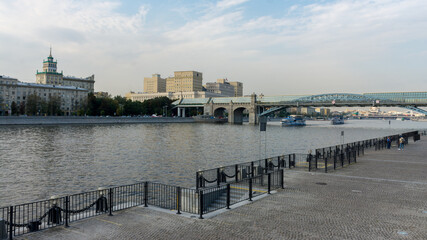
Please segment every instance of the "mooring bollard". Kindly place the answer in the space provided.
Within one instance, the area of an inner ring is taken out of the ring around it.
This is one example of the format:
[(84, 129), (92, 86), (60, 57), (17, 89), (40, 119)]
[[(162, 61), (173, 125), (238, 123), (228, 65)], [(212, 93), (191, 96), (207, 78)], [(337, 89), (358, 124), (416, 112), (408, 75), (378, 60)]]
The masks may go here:
[(270, 194), (271, 190), (271, 173), (268, 173), (268, 194)]

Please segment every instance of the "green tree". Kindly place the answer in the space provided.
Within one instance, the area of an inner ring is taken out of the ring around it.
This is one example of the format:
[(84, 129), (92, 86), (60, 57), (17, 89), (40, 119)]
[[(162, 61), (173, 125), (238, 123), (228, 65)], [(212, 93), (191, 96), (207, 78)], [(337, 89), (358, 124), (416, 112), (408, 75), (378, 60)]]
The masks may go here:
[(25, 114), (25, 102), (21, 102), (19, 106), (19, 114), (21, 115)]
[(53, 115), (57, 116), (58, 115), (62, 115), (61, 106), (61, 98), (58, 96), (52, 96), (48, 98), (50, 99), (49, 100), (47, 104), (47, 114), (49, 115)]
[(39, 112), (40, 114), (41, 106), (41, 98), (35, 94), (31, 94), (27, 96), (26, 103), (26, 114), (29, 115), (37, 115)]
[(17, 115), (18, 113), (18, 106), (14, 100), (11, 105), (11, 113), (12, 111), (11, 115)]

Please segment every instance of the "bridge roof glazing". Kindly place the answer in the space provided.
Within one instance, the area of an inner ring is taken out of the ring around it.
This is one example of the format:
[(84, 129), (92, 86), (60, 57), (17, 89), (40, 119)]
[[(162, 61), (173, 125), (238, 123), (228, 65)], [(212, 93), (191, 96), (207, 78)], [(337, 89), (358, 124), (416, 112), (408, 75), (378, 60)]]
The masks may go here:
[(300, 98), (310, 96), (308, 95), (286, 95), (282, 96), (269, 96), (257, 97), (257, 102), (260, 103), (270, 103), (287, 102), (291, 102), (295, 100)]
[(179, 99), (173, 102), (172, 105), (196, 105), (200, 104), (200, 105), (208, 103), (210, 98), (196, 98), (194, 99)]
[(386, 99), (399, 102), (408, 103), (426, 103), (427, 101), (427, 92), (391, 92), (387, 93), (364, 93), (363, 95), (380, 99)]
[(214, 97), (216, 98), (212, 98), (211, 102), (216, 103), (230, 103), (231, 100), (234, 103), (249, 103), (251, 102), (251, 98), (249, 97)]

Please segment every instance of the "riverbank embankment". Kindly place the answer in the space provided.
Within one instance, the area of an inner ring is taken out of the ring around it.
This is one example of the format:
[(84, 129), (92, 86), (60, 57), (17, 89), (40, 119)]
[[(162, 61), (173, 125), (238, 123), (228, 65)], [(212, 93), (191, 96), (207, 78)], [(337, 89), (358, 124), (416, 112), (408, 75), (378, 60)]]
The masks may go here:
[(92, 124), (130, 124), (153, 123), (191, 123), (195, 122), (193, 118), (183, 118), (161, 117), (105, 117), (83, 116), (40, 116), (20, 117), (10, 116), (6, 117), (2, 116), (4, 117), (0, 117), (0, 126), (17, 125), (64, 125), (77, 124), (81, 125)]

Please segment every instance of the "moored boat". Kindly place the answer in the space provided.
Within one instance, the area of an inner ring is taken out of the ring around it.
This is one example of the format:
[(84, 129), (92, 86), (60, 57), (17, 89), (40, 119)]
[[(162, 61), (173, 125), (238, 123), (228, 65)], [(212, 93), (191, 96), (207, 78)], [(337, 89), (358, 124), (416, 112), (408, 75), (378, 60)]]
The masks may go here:
[(344, 120), (343, 116), (334, 116), (331, 121), (332, 124), (335, 125), (344, 124)]
[(226, 123), (228, 122), (228, 118), (224, 118), (220, 117), (217, 118), (212, 116), (204, 115), (197, 115), (199, 116), (195, 116), (192, 118), (196, 121), (194, 122), (212, 123)]
[(302, 115), (290, 115), (289, 117), (285, 118), (284, 117), (281, 121), (282, 126), (304, 126), (306, 125), (305, 120)]

